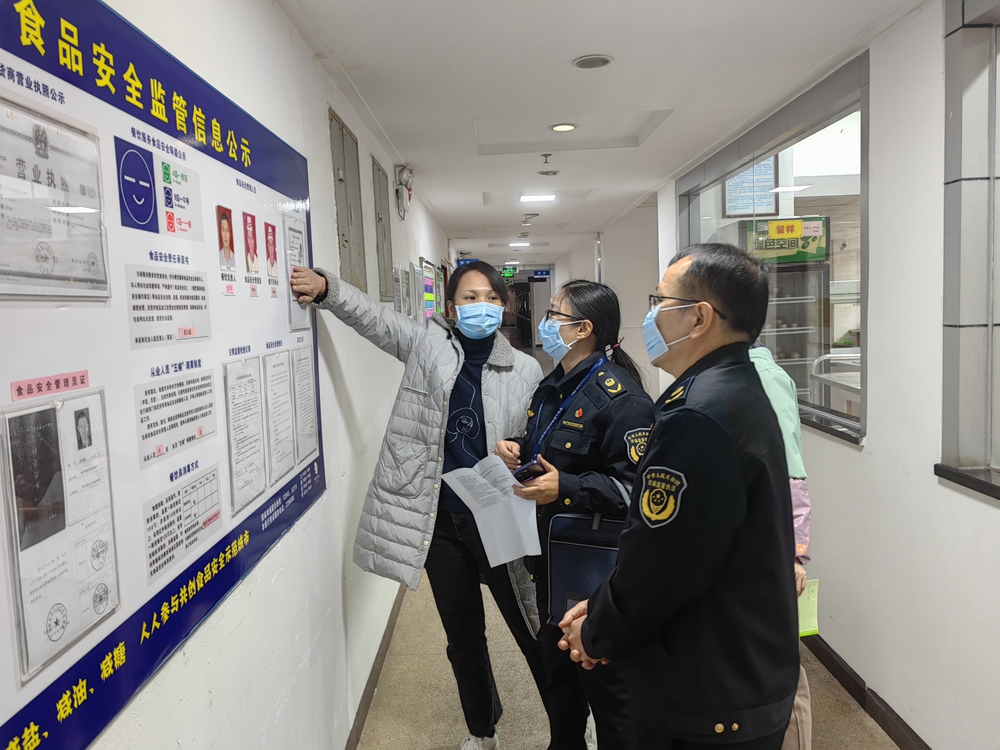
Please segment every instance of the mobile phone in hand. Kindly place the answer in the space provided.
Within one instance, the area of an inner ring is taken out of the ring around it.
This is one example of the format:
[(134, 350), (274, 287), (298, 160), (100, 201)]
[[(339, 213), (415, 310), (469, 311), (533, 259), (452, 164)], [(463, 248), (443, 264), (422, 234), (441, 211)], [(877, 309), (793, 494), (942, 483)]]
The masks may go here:
[(536, 460), (532, 460), (512, 472), (515, 479), (523, 485), (533, 479), (546, 473), (544, 467)]

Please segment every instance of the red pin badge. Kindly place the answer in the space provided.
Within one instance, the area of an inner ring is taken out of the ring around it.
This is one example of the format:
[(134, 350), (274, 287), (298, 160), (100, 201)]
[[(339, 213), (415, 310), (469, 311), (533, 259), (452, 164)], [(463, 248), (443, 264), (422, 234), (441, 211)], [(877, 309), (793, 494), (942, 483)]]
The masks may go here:
[(575, 415), (578, 419), (582, 417), (583, 415), (583, 409), (581, 408), (576, 411)]

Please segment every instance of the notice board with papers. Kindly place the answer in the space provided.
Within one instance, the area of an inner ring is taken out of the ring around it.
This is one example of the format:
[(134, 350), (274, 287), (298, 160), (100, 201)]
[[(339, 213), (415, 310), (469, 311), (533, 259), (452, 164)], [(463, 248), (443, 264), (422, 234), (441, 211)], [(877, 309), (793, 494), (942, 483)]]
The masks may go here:
[(180, 644), (325, 489), (313, 311), (295, 300), (288, 286), (291, 265), (312, 265), (306, 159), (98, 0), (0, 0), (0, 448), (0, 747), (85, 748)]

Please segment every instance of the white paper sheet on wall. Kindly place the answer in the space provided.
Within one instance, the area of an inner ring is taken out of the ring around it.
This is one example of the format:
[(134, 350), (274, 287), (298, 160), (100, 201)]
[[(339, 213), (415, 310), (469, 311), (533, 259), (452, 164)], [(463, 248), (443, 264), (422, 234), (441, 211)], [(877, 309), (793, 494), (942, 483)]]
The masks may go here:
[(262, 419), (262, 388), (259, 357), (251, 357), (246, 359), (225, 363), (225, 375), (233, 514), (238, 513), (266, 489), (264, 434)]
[(296, 461), (301, 462), (316, 451), (318, 444), (318, 435), (312, 354), (313, 350), (310, 345), (291, 350), (294, 383), (295, 405), (295, 427)]
[(97, 139), (4, 101), (0, 106), (0, 115), (4, 124), (0, 131), (0, 152), (5, 158), (0, 161), (0, 201), (4, 205), (0, 222), (0, 295), (18, 295), (72, 297), (107, 297), (109, 289), (105, 250), (101, 226), (102, 208)]
[[(283, 217), (285, 236), (287, 278), (291, 278), (293, 266), (307, 266), (309, 258), (306, 227), (305, 221), (295, 216), (285, 213)], [(309, 329), (311, 322), (311, 310), (309, 305), (299, 304), (294, 295), (290, 294), (288, 298), (289, 330), (294, 331)]]
[(292, 396), (292, 377), (289, 351), (280, 351), (263, 357), (264, 373), (264, 389), (266, 401), (265, 421), (267, 429), (270, 485), (274, 485), (295, 465), (295, 443), (294, 416)]
[(23, 669), (26, 674), (33, 674), (116, 608), (119, 600), (106, 433), (102, 391), (44, 404), (4, 415), (6, 480), (14, 506), (10, 511), (18, 575), (18, 619), (21, 624)]

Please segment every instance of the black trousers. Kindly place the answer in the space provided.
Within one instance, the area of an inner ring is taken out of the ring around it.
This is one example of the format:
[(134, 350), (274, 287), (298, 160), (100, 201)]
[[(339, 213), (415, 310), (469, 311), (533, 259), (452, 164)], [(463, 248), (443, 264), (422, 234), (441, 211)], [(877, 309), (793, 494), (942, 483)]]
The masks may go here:
[(549, 618), (549, 590), (547, 576), (547, 559), (543, 556), (536, 568), (536, 580), (539, 608), (543, 625), (538, 639), (542, 642), (546, 670), (555, 710), (559, 712), (564, 729), (563, 744), (557, 745), (562, 750), (586, 750), (585, 736), (588, 713), (592, 712), (594, 716), (599, 750), (633, 750), (636, 745), (635, 725), (625, 673), (615, 664), (600, 665), (588, 671), (572, 661), (567, 653), (557, 647), (562, 634), (558, 626), (546, 624)]
[(489, 736), (502, 714), (502, 707), (497, 691), (487, 646), (481, 581), (488, 585), (498, 607), (527, 662), (550, 720), (551, 750), (562, 750), (565, 732), (561, 715), (549, 689), (541, 642), (534, 637), (522, 613), (518, 597), (506, 566), (490, 568), (473, 514), (440, 511), (425, 565), (437, 608), (448, 639), (447, 654), (452, 666), (469, 732), (476, 737)]

